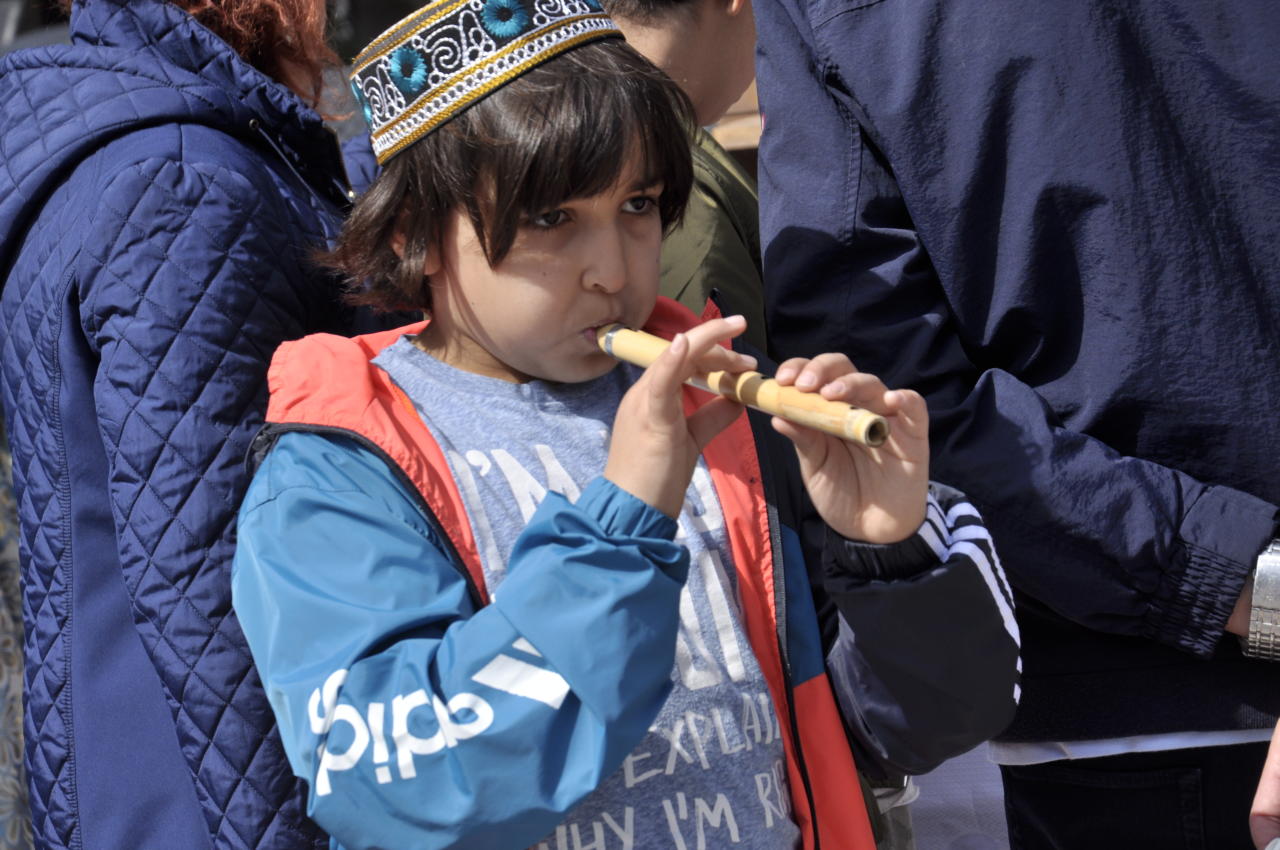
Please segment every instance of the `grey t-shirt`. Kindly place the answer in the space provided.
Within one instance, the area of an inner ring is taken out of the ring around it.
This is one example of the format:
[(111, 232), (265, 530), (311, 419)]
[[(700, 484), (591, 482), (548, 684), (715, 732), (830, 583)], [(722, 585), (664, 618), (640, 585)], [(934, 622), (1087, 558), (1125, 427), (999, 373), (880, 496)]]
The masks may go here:
[[(735, 573), (721, 509), (705, 465), (699, 462), (679, 518), (678, 541), (691, 551), (691, 570), (683, 593), (672, 692), (645, 738), (619, 769), (573, 810), (534, 850), (689, 850), (732, 846), (760, 850), (791, 850), (799, 845), (799, 832), (792, 818), (780, 728), (765, 681), (742, 626)], [(622, 396), (639, 375), (637, 368), (621, 365), (597, 380), (576, 384), (512, 383), (458, 370), (434, 359), (403, 337), (374, 360), (411, 399), (444, 452), (467, 508), (489, 592), (499, 594), (513, 543), (548, 490), (572, 500), (605, 468), (611, 424)]]

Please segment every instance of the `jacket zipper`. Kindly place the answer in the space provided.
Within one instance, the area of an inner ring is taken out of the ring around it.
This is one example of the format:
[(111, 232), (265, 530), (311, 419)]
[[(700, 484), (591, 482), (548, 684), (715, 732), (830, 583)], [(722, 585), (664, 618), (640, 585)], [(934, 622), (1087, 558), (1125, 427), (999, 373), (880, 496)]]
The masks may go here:
[[(786, 608), (784, 563), (781, 540), (781, 524), (776, 505), (776, 493), (773, 486), (775, 477), (767, 450), (763, 449), (768, 443), (760, 438), (758, 429), (768, 427), (761, 415), (749, 410), (746, 412), (751, 428), (761, 472), (761, 486), (764, 496), (770, 535), (770, 544), (774, 566), (773, 576), (775, 609), (777, 624), (775, 637), (777, 641), (788, 705), (788, 723), (795, 749), (797, 769), (800, 774), (809, 809), (813, 835), (813, 850), (820, 850), (821, 845), (818, 827), (816, 806), (810, 778), (802, 749), (795, 707), (793, 674), (786, 643), (787, 612)], [(709, 299), (723, 315), (719, 291), (712, 289)], [(739, 337), (730, 344), (740, 352), (744, 341)]]
[(262, 138), (281, 161), (301, 184), (321, 199), (335, 205), (344, 213), (349, 212), (355, 197), (354, 191), (350, 186), (349, 180), (337, 135), (331, 128), (325, 128), (330, 135), (336, 148), (335, 152), (346, 186), (331, 174), (325, 174), (331, 188), (337, 195), (333, 197), (324, 197), (319, 187), (305, 177), (298, 168), (300, 157), (290, 149), (288, 154), (267, 129), (263, 127), (260, 119), (252, 118), (248, 123), (249, 128)]
[(777, 624), (776, 633), (788, 705), (788, 723), (795, 750), (797, 767), (800, 774), (809, 809), (813, 835), (813, 850), (820, 850), (821, 845), (815, 801), (799, 734), (794, 689), (793, 674), (785, 638), (787, 622), (784, 563), (781, 540), (780, 521), (775, 503), (772, 484), (774, 475), (767, 451), (757, 450), (761, 471), (761, 487), (764, 492), (770, 535), (769, 541), (774, 563), (773, 578), (775, 607)]

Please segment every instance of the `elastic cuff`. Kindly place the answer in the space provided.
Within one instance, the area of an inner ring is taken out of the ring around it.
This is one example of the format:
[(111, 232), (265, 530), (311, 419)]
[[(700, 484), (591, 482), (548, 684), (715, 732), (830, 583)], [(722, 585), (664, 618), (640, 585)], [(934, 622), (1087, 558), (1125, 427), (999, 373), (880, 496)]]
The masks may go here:
[(1179, 531), (1178, 547), (1172, 554), (1172, 563), (1156, 592), (1144, 619), (1144, 627), (1150, 638), (1204, 657), (1211, 656), (1224, 634), (1224, 628), (1259, 554), (1276, 533), (1276, 507), (1252, 496), (1226, 487), (1208, 487), (1185, 515)]
[(891, 544), (871, 544), (847, 539), (828, 527), (823, 549), (823, 569), (829, 591), (837, 592), (841, 589), (862, 585), (874, 581), (892, 581), (912, 578), (939, 566), (939, 561), (934, 551), (918, 532), (905, 540)]
[(576, 504), (580, 510), (596, 519), (606, 534), (622, 536), (674, 540), (679, 527), (675, 520), (626, 491), (604, 477), (597, 477), (584, 489)]

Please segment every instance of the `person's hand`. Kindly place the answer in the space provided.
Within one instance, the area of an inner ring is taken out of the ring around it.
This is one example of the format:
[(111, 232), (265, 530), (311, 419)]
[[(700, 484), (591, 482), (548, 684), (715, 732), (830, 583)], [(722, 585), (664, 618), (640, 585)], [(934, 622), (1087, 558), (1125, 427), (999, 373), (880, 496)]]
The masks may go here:
[(624, 395), (615, 419), (605, 476), (611, 482), (673, 518), (678, 516), (698, 457), (707, 443), (741, 414), (743, 406), (717, 395), (686, 418), (683, 407), (683, 382), (693, 374), (719, 370), (738, 372), (756, 368), (755, 359), (719, 345), (743, 332), (747, 324), (741, 316), (709, 321), (675, 337), (668, 348)]
[(774, 417), (773, 428), (791, 439), (797, 450), (805, 485), (819, 514), (831, 528), (846, 538), (873, 543), (894, 543), (911, 536), (924, 520), (928, 485), (928, 413), (923, 397), (911, 390), (889, 391), (876, 376), (858, 372), (844, 354), (823, 354), (813, 359), (795, 358), (782, 363), (775, 377), (778, 383), (821, 394), (825, 399), (843, 401), (886, 417), (891, 433), (882, 447), (870, 448)]
[(1252, 838), (1257, 850), (1270, 850), (1271, 843), (1280, 839), (1280, 723), (1274, 733), (1252, 805), (1249, 820), (1249, 826)]

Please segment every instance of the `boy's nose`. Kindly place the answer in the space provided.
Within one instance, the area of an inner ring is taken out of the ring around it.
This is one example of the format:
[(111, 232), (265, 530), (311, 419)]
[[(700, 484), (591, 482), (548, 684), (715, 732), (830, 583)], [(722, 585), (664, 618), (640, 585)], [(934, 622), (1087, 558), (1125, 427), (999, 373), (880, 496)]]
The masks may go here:
[(586, 259), (583, 282), (585, 287), (607, 293), (615, 293), (624, 287), (627, 279), (627, 265), (623, 235), (613, 228), (603, 228), (596, 239), (591, 240)]

